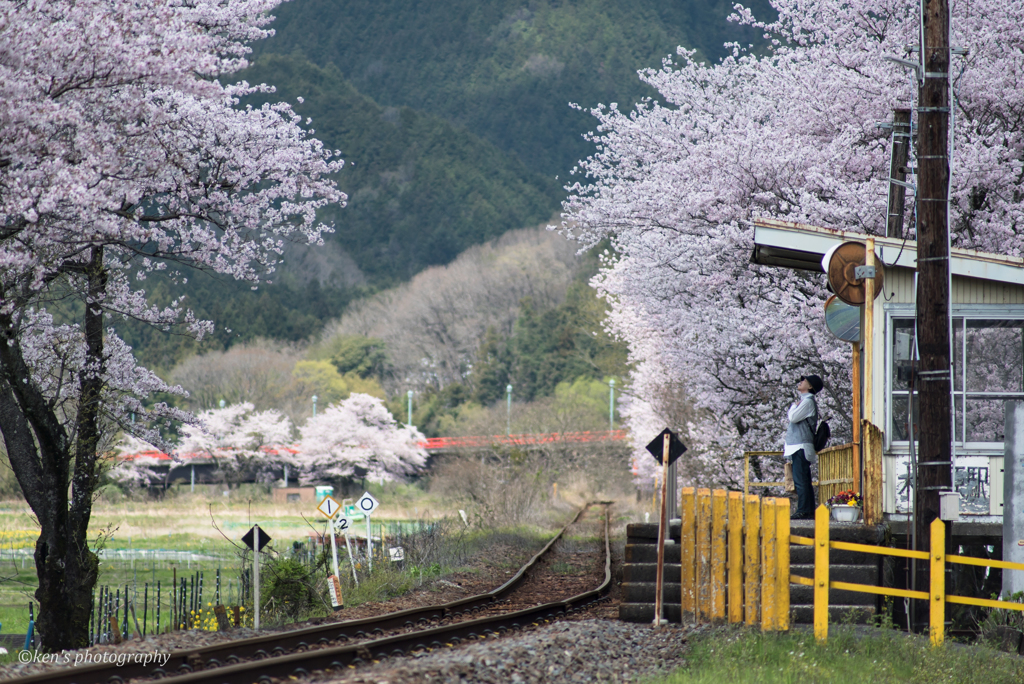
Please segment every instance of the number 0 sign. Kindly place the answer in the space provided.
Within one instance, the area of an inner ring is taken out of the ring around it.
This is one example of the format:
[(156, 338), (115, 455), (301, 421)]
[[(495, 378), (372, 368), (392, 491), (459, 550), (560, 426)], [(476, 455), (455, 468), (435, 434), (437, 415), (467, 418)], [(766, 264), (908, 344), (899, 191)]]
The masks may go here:
[(361, 496), (357, 503), (357, 507), (358, 511), (368, 516), (372, 515), (379, 506), (380, 504), (368, 491)]

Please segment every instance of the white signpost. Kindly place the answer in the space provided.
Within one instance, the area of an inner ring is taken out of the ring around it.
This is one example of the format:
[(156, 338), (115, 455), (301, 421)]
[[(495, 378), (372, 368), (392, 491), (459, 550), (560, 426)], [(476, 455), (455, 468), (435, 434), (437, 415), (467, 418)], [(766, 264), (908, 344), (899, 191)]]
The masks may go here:
[(339, 575), (336, 542), (336, 536), (334, 524), (334, 517), (341, 508), (340, 504), (330, 496), (326, 496), (317, 507), (317, 510), (327, 517), (329, 522), (332, 551), (333, 575), (329, 578), (330, 584), (332, 604), (335, 609), (342, 607), (343, 601), (337, 581)]
[(365, 492), (357, 502), (357, 510), (361, 512), (366, 516), (367, 526), (367, 552), (368, 568), (372, 573), (372, 536), (371, 517), (373, 512), (378, 508), (380, 504), (369, 492)]
[(343, 532), (344, 536), (349, 560), (354, 581), (357, 587), (359, 584), (352, 552), (351, 543), (350, 539), (348, 535), (348, 530), (351, 525), (350, 519), (340, 514), (333, 520), (336, 527)]

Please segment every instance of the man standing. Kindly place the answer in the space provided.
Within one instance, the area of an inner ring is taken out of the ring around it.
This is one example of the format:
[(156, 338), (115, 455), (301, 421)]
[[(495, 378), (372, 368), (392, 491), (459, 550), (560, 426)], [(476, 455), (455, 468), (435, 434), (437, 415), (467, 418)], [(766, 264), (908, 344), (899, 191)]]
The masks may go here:
[(784, 455), (792, 461), (793, 479), (797, 495), (797, 506), (791, 519), (810, 519), (814, 517), (815, 499), (811, 477), (810, 464), (816, 461), (816, 453), (814, 447), (814, 439), (818, 421), (818, 410), (814, 397), (823, 387), (823, 382), (818, 375), (801, 376), (797, 386), (798, 398), (788, 409), (788, 425), (785, 437)]

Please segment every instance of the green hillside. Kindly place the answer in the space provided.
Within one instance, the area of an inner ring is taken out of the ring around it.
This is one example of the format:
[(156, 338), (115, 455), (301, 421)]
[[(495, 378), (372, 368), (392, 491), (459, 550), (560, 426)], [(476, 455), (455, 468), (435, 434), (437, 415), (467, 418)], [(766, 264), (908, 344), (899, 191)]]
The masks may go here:
[(374, 286), (404, 281), (427, 266), (448, 262), (463, 250), (514, 229), (548, 220), (557, 209), (561, 193), (557, 182), (528, 169), (523, 163), (478, 137), (438, 117), (407, 108), (381, 107), (344, 80), (336, 66), (318, 67), (297, 56), (269, 55), (262, 56), (242, 77), (251, 82), (265, 82), (277, 86), (276, 98), (291, 102), (298, 114), (312, 119), (311, 127), (328, 148), (340, 150), (347, 165), (338, 178), (340, 187), (350, 196), (348, 207), (331, 208), (321, 214), (323, 219), (336, 225), (336, 234), (330, 238), (346, 250)]
[[(652, 94), (637, 81), (636, 70), (658, 66), (681, 45), (698, 50), (699, 56), (714, 61), (724, 56), (726, 41), (759, 42), (758, 33), (727, 22), (734, 0), (560, 0), (534, 0), (528, 3), (511, 0), (448, 0), (444, 2), (409, 2), (405, 0), (294, 0), (276, 9), (276, 36), (255, 46), (261, 53), (300, 53), (319, 65), (334, 64), (360, 90), (384, 106), (405, 106), (445, 117), (515, 154), (532, 168), (549, 176), (564, 174), (591, 150), (579, 136), (593, 126), (591, 116), (567, 107), (571, 101), (586, 107), (614, 102), (625, 105)], [(762, 0), (751, 4), (759, 16), (768, 16), (767, 3)]]
[[(690, 46), (708, 60), (722, 57), (724, 41), (757, 42), (757, 36), (726, 21), (733, 0), (689, 0), (673, 3), (650, 0), (537, 0), (525, 5), (505, 0), (414, 3), (391, 0), (293, 0), (277, 8), (276, 36), (255, 45), (255, 64), (239, 77), (276, 86), (275, 100), (288, 100), (327, 146), (341, 151), (346, 164), (337, 181), (350, 198), (347, 208), (327, 207), (320, 216), (337, 227), (325, 248), (288, 253), (274, 283), (253, 294), (248, 285), (197, 273), (190, 278), (186, 294), (199, 316), (217, 321), (217, 331), (201, 345), (128, 324), (125, 334), (146, 362), (165, 369), (196, 350), (222, 348), (260, 336), (295, 341), (314, 335), (327, 320), (338, 317), (353, 298), (405, 281), (428, 266), (448, 263), (466, 249), (517, 228), (544, 223), (558, 210), (566, 171), (593, 150), (580, 136), (594, 125), (592, 116), (568, 107), (571, 101), (587, 107), (616, 101), (625, 107), (651, 93), (637, 81), (636, 70), (656, 66), (679, 45)], [(166, 303), (179, 292), (156, 276), (149, 281), (157, 303)], [(762, 0), (753, 7), (764, 15)]]

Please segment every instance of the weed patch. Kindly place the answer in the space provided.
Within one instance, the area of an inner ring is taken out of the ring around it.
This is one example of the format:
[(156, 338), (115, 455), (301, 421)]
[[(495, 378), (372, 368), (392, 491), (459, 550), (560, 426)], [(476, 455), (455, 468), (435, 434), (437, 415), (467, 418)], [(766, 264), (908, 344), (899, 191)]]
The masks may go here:
[(1024, 659), (1005, 655), (984, 646), (949, 643), (933, 649), (925, 638), (891, 630), (841, 626), (832, 631), (826, 644), (818, 644), (810, 632), (796, 630), (782, 634), (769, 634), (743, 629), (722, 629), (709, 632), (690, 639), (687, 665), (666, 678), (656, 680), (657, 684), (708, 684), (722, 682), (733, 684), (806, 684), (836, 682), (907, 683), (1018, 684), (1024, 680)]

